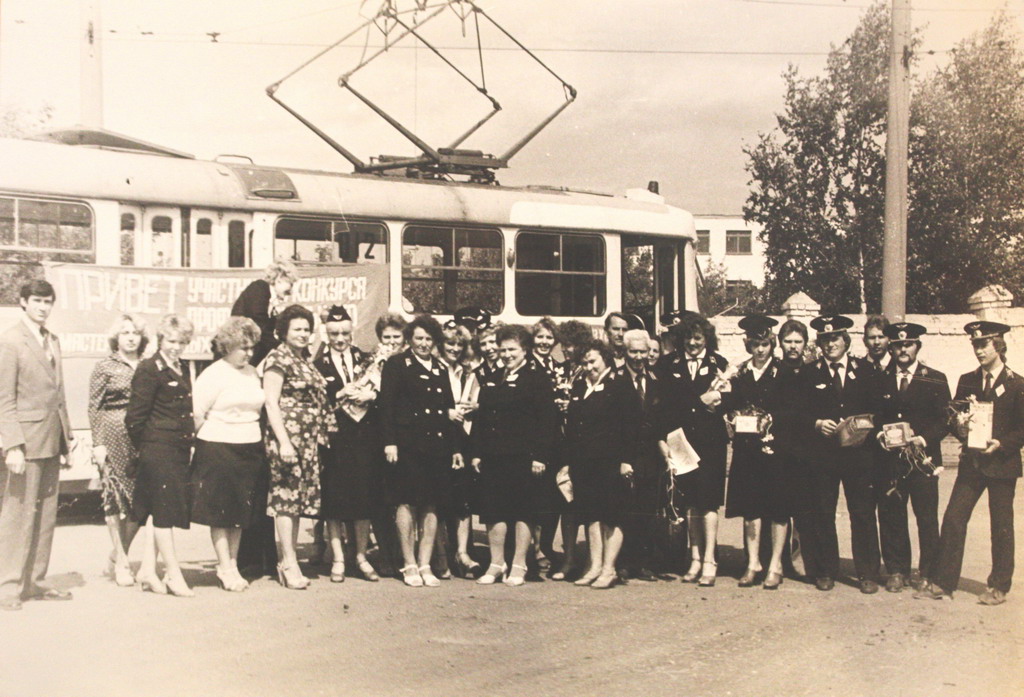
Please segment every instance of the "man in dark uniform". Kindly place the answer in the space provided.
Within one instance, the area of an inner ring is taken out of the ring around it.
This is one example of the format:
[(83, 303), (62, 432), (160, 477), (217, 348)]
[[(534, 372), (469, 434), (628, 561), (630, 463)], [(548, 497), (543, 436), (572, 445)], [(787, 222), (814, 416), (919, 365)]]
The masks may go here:
[(991, 433), (983, 448), (976, 449), (965, 446), (962, 452), (956, 480), (944, 515), (937, 558), (930, 576), (931, 583), (916, 593), (915, 598), (950, 599), (960, 580), (967, 526), (975, 505), (984, 491), (988, 491), (991, 529), (992, 569), (987, 581), (987, 589), (978, 599), (984, 605), (998, 605), (1004, 602), (1010, 589), (1014, 568), (1014, 526), (1013, 501), (1017, 480), (1022, 474), (1021, 448), (1024, 444), (1024, 379), (1005, 365), (1006, 345), (1004, 336), (1011, 328), (1000, 322), (976, 321), (965, 325), (980, 368), (960, 376), (954, 400), (969, 400), (992, 405)]
[(658, 511), (662, 504), (662, 494), (665, 488), (667, 473), (665, 462), (658, 445), (660, 436), (657, 429), (656, 414), (659, 407), (659, 378), (648, 368), (649, 338), (647, 332), (641, 329), (631, 329), (624, 334), (626, 364), (615, 371), (616, 377), (627, 382), (641, 406), (639, 450), (634, 467), (633, 488), (625, 538), (624, 571), (630, 577), (645, 581), (657, 581), (657, 576), (651, 571), (659, 560), (656, 555), (664, 554), (664, 542), (658, 539), (659, 524)]
[[(885, 589), (890, 592), (901, 592), (911, 573), (911, 549), (906, 502), (909, 497), (916, 518), (919, 541), (919, 577), (911, 582), (918, 588), (921, 584), (920, 578), (929, 579), (939, 540), (938, 512), (938, 477), (932, 469), (942, 464), (941, 441), (947, 433), (947, 410), (950, 394), (946, 375), (920, 363), (917, 358), (925, 328), (918, 324), (899, 322), (885, 327), (892, 359), (882, 377), (882, 398), (879, 425), (907, 422), (912, 430), (910, 450), (904, 446), (887, 448), (883, 431), (879, 430), (879, 440), (884, 449), (876, 460), (876, 489), (882, 557), (889, 575)], [(907, 463), (914, 449), (931, 460), (931, 466), (923, 469)]]
[(847, 331), (853, 324), (850, 318), (839, 315), (824, 315), (811, 320), (811, 325), (817, 332), (816, 340), (823, 357), (806, 368), (808, 403), (816, 434), (813, 440), (815, 487), (818, 496), (816, 522), (804, 539), (805, 546), (813, 544), (816, 569), (816, 587), (823, 591), (831, 590), (839, 573), (839, 551), (835, 519), (840, 483), (843, 487), (851, 522), (853, 556), (860, 591), (867, 594), (877, 593), (880, 559), (874, 497), (872, 449), (864, 442), (844, 445), (842, 424), (847, 417), (876, 414), (879, 400), (878, 373), (863, 360), (849, 355), (850, 337)]
[(615, 368), (622, 367), (625, 362), (625, 349), (623, 338), (625, 333), (629, 328), (629, 321), (624, 313), (615, 311), (608, 314), (604, 322), (604, 326), (606, 337), (606, 341), (613, 351)]

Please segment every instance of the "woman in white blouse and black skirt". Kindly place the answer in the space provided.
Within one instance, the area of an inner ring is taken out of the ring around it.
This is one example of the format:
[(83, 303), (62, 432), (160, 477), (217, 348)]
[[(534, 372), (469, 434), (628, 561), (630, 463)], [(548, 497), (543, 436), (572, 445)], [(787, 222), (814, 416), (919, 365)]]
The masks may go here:
[(250, 524), (255, 511), (262, 512), (263, 502), (255, 501), (259, 477), (267, 467), (259, 419), (264, 402), (264, 392), (255, 368), (249, 364), (253, 350), (260, 340), (260, 330), (252, 319), (232, 316), (218, 331), (213, 340), (215, 354), (221, 356), (197, 378), (193, 392), (193, 412), (197, 433), (192, 475), (192, 522), (209, 526), (218, 562), (216, 574), (222, 589), (241, 592), (249, 585), (238, 572), (237, 559), (242, 530)]

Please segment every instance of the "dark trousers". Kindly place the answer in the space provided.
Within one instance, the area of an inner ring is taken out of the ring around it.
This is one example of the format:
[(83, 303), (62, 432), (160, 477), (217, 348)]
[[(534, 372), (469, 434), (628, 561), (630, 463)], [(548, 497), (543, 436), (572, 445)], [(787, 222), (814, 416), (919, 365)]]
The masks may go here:
[(663, 565), (667, 557), (666, 520), (658, 515), (665, 497), (664, 493), (665, 481), (657, 475), (635, 478), (632, 489), (629, 510), (625, 521), (623, 549), (621, 565), (634, 570), (655, 568)]
[(238, 551), (237, 564), (240, 569), (250, 568), (251, 571), (273, 574), (277, 563), (277, 554), (274, 519), (266, 514), (269, 485), (269, 467), (265, 466), (258, 477), (254, 489), (252, 517), (249, 524), (242, 532)]
[(839, 577), (839, 547), (835, 520), (840, 484), (843, 489), (850, 518), (853, 558), (857, 577), (875, 579), (881, 566), (877, 524), (875, 515), (874, 474), (870, 453), (859, 447), (846, 449), (834, 448), (822, 456), (815, 474), (816, 510), (799, 528), (806, 553), (812, 561), (813, 570), (807, 569), (810, 576), (835, 578)]
[(923, 578), (930, 578), (939, 543), (938, 502), (938, 477), (929, 476), (914, 470), (908, 477), (900, 481), (892, 494), (888, 493), (891, 482), (875, 482), (878, 499), (878, 519), (882, 558), (888, 573), (910, 575), (912, 556), (907, 509), (907, 499), (909, 498), (917, 523), (919, 548), (919, 562), (918, 567)]
[(989, 478), (974, 467), (961, 466), (943, 518), (938, 554), (931, 580), (948, 593), (955, 591), (959, 582), (962, 566), (967, 528), (972, 512), (982, 493), (987, 489), (990, 515), (992, 569), (987, 581), (988, 587), (1008, 593), (1011, 587), (1015, 554), (1013, 501), (1017, 479)]

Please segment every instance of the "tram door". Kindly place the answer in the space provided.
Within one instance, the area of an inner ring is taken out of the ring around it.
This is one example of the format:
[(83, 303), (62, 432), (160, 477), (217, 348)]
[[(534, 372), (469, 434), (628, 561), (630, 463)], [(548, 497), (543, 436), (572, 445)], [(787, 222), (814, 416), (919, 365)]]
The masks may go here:
[(622, 299), (621, 306), (625, 312), (636, 314), (643, 320), (648, 331), (655, 332), (660, 316), (667, 312), (682, 308), (684, 295), (683, 262), (683, 242), (659, 236), (624, 235), (621, 242), (622, 254)]

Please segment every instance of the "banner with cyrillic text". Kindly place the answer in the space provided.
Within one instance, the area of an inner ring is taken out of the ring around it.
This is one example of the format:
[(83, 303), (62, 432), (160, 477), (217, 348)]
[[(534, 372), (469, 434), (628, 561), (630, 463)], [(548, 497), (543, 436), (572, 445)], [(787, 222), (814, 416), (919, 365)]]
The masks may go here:
[[(217, 330), (227, 319), (237, 297), (250, 283), (264, 275), (261, 269), (214, 270), (110, 267), (82, 264), (46, 263), (44, 276), (56, 289), (56, 303), (47, 326), (59, 336), (63, 356), (97, 357), (109, 354), (110, 329), (121, 314), (128, 313), (142, 317), (150, 329), (155, 347), (155, 330), (162, 317), (170, 313), (178, 313), (190, 319), (195, 327), (194, 336), (184, 354), (185, 358), (202, 360), (211, 358), (211, 341)], [(345, 306), (355, 323), (354, 344), (370, 350), (376, 343), (374, 323), (388, 308), (388, 268), (383, 265), (334, 265), (321, 267), (299, 267), (300, 279), (292, 289), (293, 301), (311, 310), (319, 323), (321, 311), (335, 304)]]

